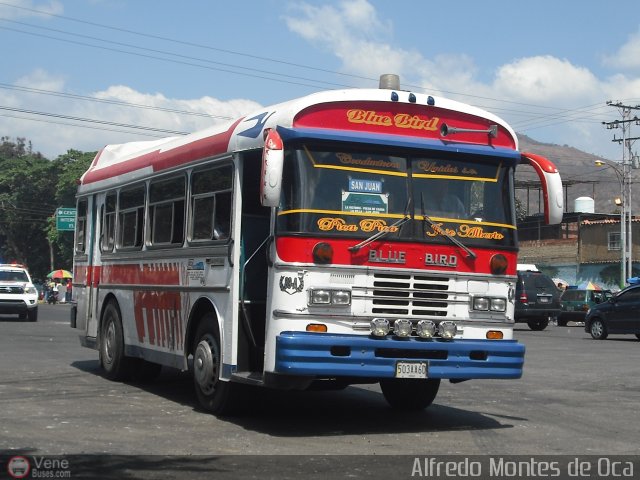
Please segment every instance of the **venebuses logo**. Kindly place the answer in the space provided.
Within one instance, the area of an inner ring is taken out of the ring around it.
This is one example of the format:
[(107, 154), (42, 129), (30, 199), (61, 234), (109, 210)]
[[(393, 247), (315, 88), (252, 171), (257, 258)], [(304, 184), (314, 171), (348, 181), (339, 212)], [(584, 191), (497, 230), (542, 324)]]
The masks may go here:
[(27, 477), (31, 469), (31, 466), (28, 459), (22, 456), (15, 456), (10, 458), (7, 464), (7, 471), (11, 478), (20, 479)]

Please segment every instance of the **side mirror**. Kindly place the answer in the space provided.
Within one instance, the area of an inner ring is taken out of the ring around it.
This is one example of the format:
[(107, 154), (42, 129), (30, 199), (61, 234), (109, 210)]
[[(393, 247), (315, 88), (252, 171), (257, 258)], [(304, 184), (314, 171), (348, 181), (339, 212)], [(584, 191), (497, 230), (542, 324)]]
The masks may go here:
[(279, 205), (282, 186), (282, 176), (284, 157), (283, 142), (279, 134), (273, 129), (266, 129), (262, 160), (260, 192), (260, 199), (262, 206), (269, 207), (275, 207)]
[(562, 182), (558, 170), (554, 164), (544, 157), (530, 153), (521, 153), (521, 159), (522, 163), (528, 163), (534, 168), (542, 184), (545, 222), (547, 224), (557, 224), (562, 222), (564, 206)]

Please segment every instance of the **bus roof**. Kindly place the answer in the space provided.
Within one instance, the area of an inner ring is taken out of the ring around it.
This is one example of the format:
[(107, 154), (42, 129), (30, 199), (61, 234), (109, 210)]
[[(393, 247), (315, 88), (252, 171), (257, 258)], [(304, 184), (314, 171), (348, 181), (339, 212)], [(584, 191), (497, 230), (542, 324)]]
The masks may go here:
[[(107, 145), (97, 154), (88, 170), (82, 176), (78, 193), (82, 194), (139, 180), (153, 173), (157, 173), (199, 160), (237, 151), (262, 148), (264, 128), (304, 129), (308, 131), (349, 132), (349, 140), (360, 137), (362, 142), (369, 143), (368, 139), (385, 136), (410, 140), (420, 140), (422, 145), (431, 144), (439, 150), (447, 149), (448, 145), (477, 145), (488, 150), (518, 150), (518, 142), (515, 133), (507, 123), (491, 113), (469, 105), (444, 98), (400, 90), (380, 89), (350, 89), (320, 92), (265, 108), (229, 123), (221, 124), (184, 136), (156, 140)], [(496, 132), (495, 136), (488, 133), (493, 125)], [(442, 129), (446, 123), (449, 135)]]

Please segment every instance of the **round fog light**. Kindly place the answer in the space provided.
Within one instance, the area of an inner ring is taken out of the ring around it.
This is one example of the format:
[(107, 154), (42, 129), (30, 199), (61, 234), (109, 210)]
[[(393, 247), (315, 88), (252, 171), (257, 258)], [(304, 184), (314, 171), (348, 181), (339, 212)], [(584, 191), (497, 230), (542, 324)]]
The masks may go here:
[(389, 321), (384, 318), (375, 318), (371, 320), (370, 325), (372, 335), (379, 337), (382, 337), (388, 334), (390, 329)]
[(455, 336), (457, 329), (456, 323), (449, 321), (442, 321), (438, 326), (438, 334), (444, 339), (451, 339)]
[(394, 323), (394, 335), (401, 337), (407, 337), (411, 335), (413, 329), (411, 320), (406, 319), (396, 319)]
[(420, 320), (416, 326), (416, 332), (419, 337), (424, 338), (431, 338), (435, 335), (436, 331), (436, 326), (434, 322), (430, 320)]

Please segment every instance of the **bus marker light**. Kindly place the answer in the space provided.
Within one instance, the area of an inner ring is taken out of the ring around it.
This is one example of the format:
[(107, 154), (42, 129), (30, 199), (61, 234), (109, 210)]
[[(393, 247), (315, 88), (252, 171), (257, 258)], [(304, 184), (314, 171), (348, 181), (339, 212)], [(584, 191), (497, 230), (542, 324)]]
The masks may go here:
[(508, 265), (508, 261), (503, 254), (496, 254), (491, 257), (490, 262), (490, 269), (493, 275), (502, 275), (506, 272)]
[(312, 251), (313, 259), (315, 263), (324, 265), (332, 263), (333, 259), (333, 248), (329, 243), (325, 242), (319, 242), (314, 246)]
[(490, 340), (499, 340), (503, 339), (503, 333), (502, 331), (488, 330), (486, 334), (486, 338)]
[(327, 326), (324, 324), (308, 324), (306, 327), (306, 331), (309, 332), (326, 333), (327, 331)]

